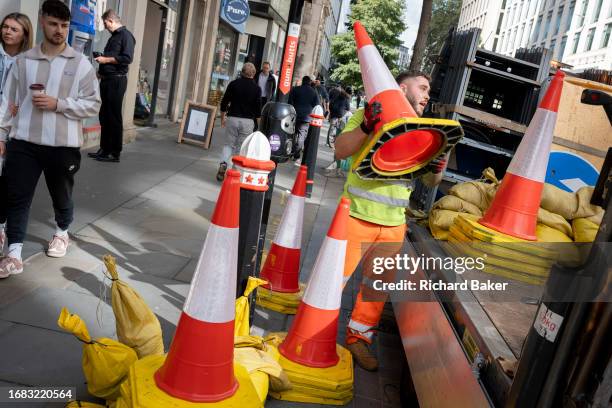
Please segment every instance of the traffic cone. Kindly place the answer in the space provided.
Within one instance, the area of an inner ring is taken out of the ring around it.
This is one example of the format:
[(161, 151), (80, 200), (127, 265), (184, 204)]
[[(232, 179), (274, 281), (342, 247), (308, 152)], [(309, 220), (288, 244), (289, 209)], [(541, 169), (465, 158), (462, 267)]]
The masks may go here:
[(531, 122), (518, 148), (513, 157), (500, 186), (491, 205), (479, 223), (496, 231), (519, 238), (533, 241), (537, 239), (536, 234), (537, 215), (540, 204), (541, 198), (557, 115), (565, 74), (559, 70), (555, 75)]
[(306, 189), (307, 167), (302, 165), (296, 177), (292, 191), (289, 197), (281, 219), (280, 224), (261, 272), (260, 277), (270, 283), (264, 286), (274, 292), (289, 293), (299, 292), (299, 273), (301, 250), (302, 231)]
[(195, 402), (216, 402), (230, 397), (237, 391), (238, 383), (233, 372), (233, 352), (237, 253), (239, 230), (240, 173), (236, 170), (228, 170), (212, 218), (211, 223), (190, 288), (169, 352), (163, 365), (154, 375), (156, 385), (168, 394), (180, 399)]
[(454, 146), (463, 135), (459, 123), (454, 121), (424, 118), (419, 118), (402, 91), (361, 23), (355, 20), (354, 33), (365, 92), (369, 104), (380, 102), (382, 107), (381, 120), (374, 126), (373, 135), (358, 153), (357, 158), (353, 163), (353, 168), (361, 178), (386, 178), (382, 176), (396, 177), (409, 174), (424, 168), (429, 162)]
[(336, 344), (339, 313), (343, 283), (343, 273), (347, 242), (347, 226), (349, 214), (350, 200), (342, 197), (331, 225), (315, 262), (311, 276), (295, 319), (285, 339), (279, 348), (280, 353), (286, 358), (294, 362), (310, 367), (330, 367), (336, 365), (339, 360)]

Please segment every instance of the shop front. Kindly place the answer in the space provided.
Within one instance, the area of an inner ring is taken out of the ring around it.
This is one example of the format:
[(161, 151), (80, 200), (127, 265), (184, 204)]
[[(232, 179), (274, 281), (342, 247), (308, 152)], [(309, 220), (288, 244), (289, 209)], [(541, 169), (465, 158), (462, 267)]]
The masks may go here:
[(241, 34), (245, 32), (246, 27), (246, 23), (250, 15), (249, 3), (245, 0), (222, 0), (219, 11), (219, 21), (212, 62), (212, 69), (209, 90), (207, 99), (207, 103), (211, 105), (218, 106), (228, 85), (231, 80), (235, 79), (239, 51), (242, 43), (241, 38)]
[(134, 124), (151, 126), (155, 124), (155, 119), (169, 115), (173, 75), (173, 68), (176, 51), (176, 33), (178, 26), (178, 14), (183, 2), (167, 0), (163, 2), (156, 0), (148, 0), (147, 3), (141, 52), (138, 73), (134, 113)]
[(234, 78), (234, 69), (236, 62), (237, 47), (239, 35), (239, 32), (223, 21), (220, 21), (219, 24), (213, 59), (212, 72), (210, 84), (210, 88), (207, 101), (208, 105), (219, 105), (221, 99), (229, 82)]

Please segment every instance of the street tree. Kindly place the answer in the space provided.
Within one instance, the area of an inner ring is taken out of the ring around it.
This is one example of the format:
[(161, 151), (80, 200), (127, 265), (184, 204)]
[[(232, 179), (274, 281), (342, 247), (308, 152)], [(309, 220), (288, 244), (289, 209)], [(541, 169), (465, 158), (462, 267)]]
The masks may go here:
[(409, 68), (411, 70), (421, 70), (423, 55), (425, 50), (432, 14), (432, 0), (423, 0), (418, 31), (413, 48), (413, 52)]
[(356, 89), (363, 88), (360, 68), (354, 39), (353, 26), (354, 21), (359, 20), (364, 26), (385, 62), (393, 74), (398, 74), (397, 61), (399, 53), (398, 48), (402, 43), (400, 37), (406, 28), (404, 21), (405, 4), (404, 0), (360, 0), (351, 6), (351, 12), (346, 23), (347, 32), (336, 35), (332, 39), (332, 54), (335, 60), (335, 67), (331, 75), (332, 80), (351, 86)]
[(435, 57), (440, 51), (451, 27), (456, 27), (459, 19), (461, 6), (461, 0), (433, 0), (433, 9), (431, 21), (428, 32), (426, 45), (423, 56), (423, 72), (430, 72), (433, 67)]

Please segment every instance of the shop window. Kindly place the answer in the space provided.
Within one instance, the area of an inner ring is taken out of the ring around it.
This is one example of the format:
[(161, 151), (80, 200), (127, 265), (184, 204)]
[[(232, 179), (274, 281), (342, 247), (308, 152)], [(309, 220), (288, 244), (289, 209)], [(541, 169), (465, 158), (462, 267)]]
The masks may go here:
[(234, 31), (223, 23), (220, 22), (216, 41), (214, 53), (212, 73), (211, 84), (207, 102), (208, 104), (218, 106), (227, 86), (232, 79), (233, 69), (235, 58), (234, 52), (236, 49), (236, 44), (238, 33)]

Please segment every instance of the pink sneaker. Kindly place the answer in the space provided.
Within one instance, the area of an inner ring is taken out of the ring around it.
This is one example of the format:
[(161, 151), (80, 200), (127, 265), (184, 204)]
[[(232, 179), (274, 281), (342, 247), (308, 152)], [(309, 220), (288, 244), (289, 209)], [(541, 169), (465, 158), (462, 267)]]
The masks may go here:
[(62, 237), (55, 234), (49, 244), (47, 251), (47, 256), (52, 257), (59, 258), (65, 256), (70, 241), (68, 237)]
[(6, 256), (0, 259), (0, 279), (9, 277), (10, 275), (14, 275), (19, 274), (23, 272), (23, 265), (22, 261), (16, 258)]

